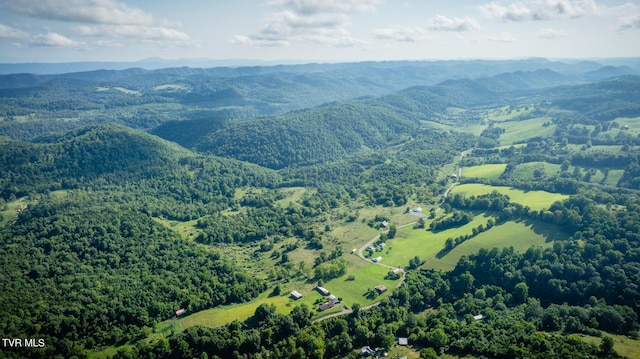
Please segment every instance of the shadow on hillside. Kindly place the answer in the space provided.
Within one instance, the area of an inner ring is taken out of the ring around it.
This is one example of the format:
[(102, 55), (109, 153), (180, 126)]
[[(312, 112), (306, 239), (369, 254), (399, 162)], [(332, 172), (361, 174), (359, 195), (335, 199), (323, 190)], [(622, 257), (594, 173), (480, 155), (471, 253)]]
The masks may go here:
[(569, 237), (569, 233), (563, 230), (562, 227), (555, 224), (546, 223), (538, 220), (530, 219), (524, 219), (516, 222), (519, 223), (523, 223), (535, 233), (544, 237), (546, 243), (556, 240), (565, 240)]

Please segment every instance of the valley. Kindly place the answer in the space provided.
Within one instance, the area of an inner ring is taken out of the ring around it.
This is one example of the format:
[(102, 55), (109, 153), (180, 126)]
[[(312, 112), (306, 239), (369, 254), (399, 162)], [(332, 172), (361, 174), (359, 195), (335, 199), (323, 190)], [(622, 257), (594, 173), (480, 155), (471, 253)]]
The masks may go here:
[[(8, 357), (84, 357), (107, 358), (148, 357), (265, 357), (354, 358), (363, 346), (386, 348), (392, 355), (462, 357), (543, 357), (552, 352), (563, 356), (640, 357), (640, 235), (640, 77), (634, 74), (597, 78), (576, 74), (580, 66), (540, 60), (507, 62), (405, 62), (285, 66), (274, 68), (129, 70), (33, 76), (0, 75), (0, 262), (8, 278), (2, 282), (0, 301), (4, 312), (0, 325), (4, 337), (43, 337), (48, 346), (0, 352)], [(398, 338), (407, 338), (408, 346), (398, 344)], [(560, 70), (574, 67), (571, 77)]]

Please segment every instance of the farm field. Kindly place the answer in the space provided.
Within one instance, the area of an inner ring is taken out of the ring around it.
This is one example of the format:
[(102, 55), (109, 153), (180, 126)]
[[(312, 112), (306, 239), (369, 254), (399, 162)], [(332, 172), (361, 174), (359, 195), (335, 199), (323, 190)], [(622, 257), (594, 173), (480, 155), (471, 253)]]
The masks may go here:
[[(640, 339), (632, 339), (626, 336), (607, 333), (603, 336), (608, 336), (614, 338), (614, 350), (620, 355), (627, 358), (632, 359), (640, 359)], [(585, 341), (596, 345), (600, 345), (602, 338), (592, 336), (584, 335), (579, 335), (581, 339)]]
[(477, 227), (481, 224), (486, 226), (487, 222), (491, 216), (484, 214), (475, 216), (472, 221), (460, 227), (449, 229), (435, 233), (422, 229), (406, 228), (399, 230), (395, 239), (388, 241), (386, 253), (384, 254), (381, 263), (398, 267), (404, 267), (408, 265), (409, 260), (417, 256), (423, 259), (433, 257), (444, 247), (446, 240), (450, 237), (454, 238), (462, 235), (471, 234), (473, 228)]
[(500, 136), (499, 140), (501, 145), (506, 145), (526, 140), (533, 137), (544, 136), (550, 136), (555, 130), (557, 126), (553, 124), (544, 127), (543, 123), (552, 121), (550, 117), (541, 117), (515, 122), (503, 122), (498, 124), (498, 127), (505, 129), (505, 133)]
[(485, 165), (466, 167), (463, 168), (463, 177), (475, 178), (498, 179), (504, 171), (506, 167), (506, 164), (485, 164)]
[(550, 176), (559, 173), (561, 169), (561, 165), (553, 164), (545, 162), (529, 162), (527, 163), (523, 163), (518, 165), (512, 174), (513, 178), (521, 178), (525, 179), (538, 178), (537, 174), (542, 174), (542, 176)]
[(532, 246), (539, 246), (546, 247), (551, 246), (553, 240), (565, 239), (569, 236), (558, 227), (549, 224), (536, 221), (532, 222), (515, 221), (511, 221), (493, 227), (489, 230), (478, 235), (464, 242), (457, 246), (444, 256), (440, 258), (435, 258), (428, 259), (425, 265), (428, 268), (443, 270), (452, 270), (462, 256), (478, 252), (482, 248), (502, 248), (512, 246), (517, 252), (523, 252)]
[(476, 196), (490, 193), (495, 190), (510, 197), (510, 201), (528, 206), (532, 210), (540, 210), (548, 207), (555, 202), (566, 199), (570, 196), (564, 194), (552, 193), (544, 191), (524, 191), (504, 186), (495, 186), (480, 184), (462, 184), (455, 187), (451, 190), (451, 195), (460, 194), (467, 196), (475, 195)]

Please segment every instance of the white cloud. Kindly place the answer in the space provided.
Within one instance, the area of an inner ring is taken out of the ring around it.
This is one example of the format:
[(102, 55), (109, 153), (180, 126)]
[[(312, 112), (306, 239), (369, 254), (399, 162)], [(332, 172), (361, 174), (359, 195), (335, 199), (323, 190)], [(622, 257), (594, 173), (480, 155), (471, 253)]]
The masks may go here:
[(384, 28), (375, 30), (374, 34), (377, 39), (384, 40), (391, 40), (401, 42), (417, 42), (429, 39), (429, 37), (426, 32), (422, 28), (418, 27), (395, 27), (391, 28)]
[(37, 46), (65, 47), (77, 47), (81, 45), (74, 41), (63, 35), (53, 32), (47, 32), (49, 33), (37, 35), (32, 37), (30, 41), (31, 44)]
[(375, 11), (376, 7), (382, 0), (275, 0), (269, 2), (268, 5), (279, 8), (289, 9), (300, 15), (311, 16), (323, 13), (342, 13), (346, 14), (355, 13), (370, 12)]
[(627, 16), (620, 19), (620, 23), (619, 30), (624, 31), (632, 29), (640, 29), (640, 14), (636, 14), (638, 15)]
[(488, 40), (496, 42), (517, 42), (518, 40), (511, 33), (507, 32), (502, 32), (502, 33), (488, 37)]
[(62, 2), (58, 0), (0, 0), (0, 8), (8, 10), (14, 13), (40, 19), (64, 21), (69, 22), (104, 24), (151, 24), (153, 20), (152, 15), (138, 8), (130, 7), (123, 3), (113, 0), (66, 0)]
[(374, 11), (381, 0), (274, 0), (266, 4), (277, 10), (265, 19), (265, 24), (261, 31), (250, 35), (236, 35), (231, 40), (232, 44), (263, 46), (285, 46), (295, 42), (311, 42), (341, 47), (347, 47), (361, 45), (365, 42), (352, 37), (347, 29), (353, 14)]
[(9, 26), (2, 24), (0, 24), (0, 39), (6, 39), (15, 40), (27, 38), (29, 36), (27, 33)]
[(563, 38), (568, 36), (569, 35), (565, 32), (561, 30), (554, 29), (548, 28), (544, 28), (546, 29), (542, 29), (536, 33), (536, 36), (541, 38), (548, 39)]
[(437, 15), (429, 20), (429, 24), (428, 26), (430, 30), (439, 31), (451, 31), (460, 32), (473, 30), (477, 30), (481, 28), (479, 24), (474, 20), (468, 17), (462, 18), (456, 17), (452, 19), (441, 15)]
[(417, 42), (429, 39), (426, 31), (419, 27), (389, 27), (391, 28), (378, 29), (373, 32), (376, 38), (380, 40), (390, 40), (402, 42)]
[(606, 9), (597, 7), (595, 0), (524, 0), (526, 1), (515, 2), (505, 5), (495, 2), (482, 5), (480, 7), (485, 16), (505, 22), (516, 22), (530, 20), (549, 20), (567, 18), (578, 18), (590, 14), (597, 14)]
[(74, 28), (77, 35), (86, 36), (108, 38), (119, 38), (148, 41), (153, 41), (168, 47), (177, 46), (197, 46), (200, 44), (196, 41), (191, 39), (189, 35), (184, 32), (171, 28), (159, 26), (133, 25), (101, 25), (91, 26), (81, 25)]

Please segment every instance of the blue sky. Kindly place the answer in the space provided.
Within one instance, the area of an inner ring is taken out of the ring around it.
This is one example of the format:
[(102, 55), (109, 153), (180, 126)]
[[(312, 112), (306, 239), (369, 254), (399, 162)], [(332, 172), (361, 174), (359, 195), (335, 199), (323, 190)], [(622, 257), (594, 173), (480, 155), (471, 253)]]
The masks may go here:
[(347, 61), (417, 59), (488, 59), (534, 57), (565, 58), (640, 57), (640, 1), (594, 0), (339, 0), (185, 0), (178, 1), (145, 0), (0, 0), (0, 62), (127, 61), (134, 61), (152, 57), (172, 59), (191, 58), (280, 60), (285, 61)]

